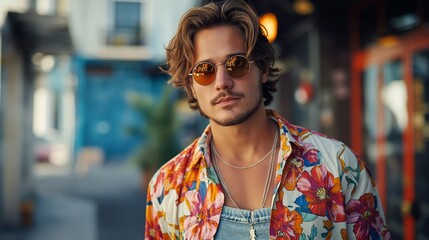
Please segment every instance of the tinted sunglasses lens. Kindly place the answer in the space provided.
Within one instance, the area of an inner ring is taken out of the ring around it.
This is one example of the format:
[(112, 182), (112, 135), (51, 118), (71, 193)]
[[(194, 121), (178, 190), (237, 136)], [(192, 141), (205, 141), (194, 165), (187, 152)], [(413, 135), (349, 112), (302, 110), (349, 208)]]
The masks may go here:
[(213, 64), (209, 63), (200, 63), (196, 65), (193, 71), (193, 77), (196, 82), (202, 85), (208, 85), (214, 80), (215, 74), (215, 67)]
[(227, 70), (229, 75), (233, 78), (242, 78), (246, 76), (248, 74), (250, 65), (248, 60), (243, 56), (233, 56), (229, 58), (225, 64), (226, 70)]

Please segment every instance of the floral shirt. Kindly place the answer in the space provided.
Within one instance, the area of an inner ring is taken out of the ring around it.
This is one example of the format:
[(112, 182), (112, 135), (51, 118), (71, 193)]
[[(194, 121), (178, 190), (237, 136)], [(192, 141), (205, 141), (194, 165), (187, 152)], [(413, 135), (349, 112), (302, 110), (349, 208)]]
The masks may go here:
[[(363, 160), (342, 143), (310, 130), (292, 125), (272, 110), (267, 110), (267, 114), (277, 121), (280, 133), (280, 149), (276, 167), (275, 185), (271, 206), (270, 239), (390, 239), (390, 234), (387, 228), (380, 200), (373, 182)], [(147, 196), (145, 239), (213, 239), (216, 233), (225, 199), (224, 193), (210, 158), (209, 146), (211, 135), (210, 125), (202, 135), (178, 155), (158, 170), (153, 177), (149, 185)]]

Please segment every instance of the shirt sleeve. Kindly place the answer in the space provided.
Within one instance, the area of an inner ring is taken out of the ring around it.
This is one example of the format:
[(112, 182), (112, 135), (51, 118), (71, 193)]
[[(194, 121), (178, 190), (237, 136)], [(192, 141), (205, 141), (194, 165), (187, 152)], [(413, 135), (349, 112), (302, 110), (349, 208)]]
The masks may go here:
[(145, 239), (147, 240), (152, 239), (156, 239), (156, 236), (160, 234), (156, 232), (160, 230), (157, 226), (158, 222), (157, 224), (156, 209), (154, 208), (153, 201), (151, 191), (151, 185), (153, 185), (153, 180), (152, 180), (149, 185), (148, 189), (147, 190), (146, 213), (145, 220)]
[(368, 170), (365, 163), (360, 157), (360, 156), (354, 153), (348, 148), (348, 147), (344, 146), (339, 155), (338, 154), (342, 169), (341, 174), (341, 180), (345, 197), (347, 224), (347, 231), (348, 239), (391, 239), (389, 231), (387, 227), (383, 209), (375, 183)]
[(146, 210), (145, 233), (145, 240), (165, 239), (169, 239), (168, 234), (163, 232), (163, 225), (165, 229), (165, 213), (161, 206), (163, 206), (159, 202), (157, 198), (154, 193), (154, 189), (161, 186), (156, 186), (157, 181), (155, 180), (159, 177), (156, 173), (149, 184), (147, 192)]

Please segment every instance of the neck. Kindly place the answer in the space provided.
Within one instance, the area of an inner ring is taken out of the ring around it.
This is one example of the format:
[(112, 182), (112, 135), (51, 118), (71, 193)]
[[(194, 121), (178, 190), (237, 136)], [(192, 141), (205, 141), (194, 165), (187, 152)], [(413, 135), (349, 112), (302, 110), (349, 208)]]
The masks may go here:
[(233, 164), (241, 165), (251, 163), (267, 153), (272, 148), (272, 144), (277, 130), (276, 123), (267, 116), (265, 110), (261, 111), (257, 111), (252, 118), (241, 124), (233, 126), (223, 127), (211, 121), (212, 139), (213, 143), (222, 158)]

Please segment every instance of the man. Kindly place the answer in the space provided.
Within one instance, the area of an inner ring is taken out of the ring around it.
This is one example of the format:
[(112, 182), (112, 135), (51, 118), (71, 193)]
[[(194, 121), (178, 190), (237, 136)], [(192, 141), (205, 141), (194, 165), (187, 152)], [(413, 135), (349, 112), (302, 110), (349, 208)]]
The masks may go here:
[(234, 0), (228, 0), (221, 3), (213, 3), (189, 10), (181, 19), (177, 33), (167, 47), (168, 72), (172, 77), (170, 83), (186, 90), (190, 107), (209, 119), (210, 123), (203, 134), (177, 156), (162, 167), (153, 177), (148, 189), (145, 234), (146, 239), (344, 239), (389, 239), (390, 235), (385, 223), (384, 215), (377, 192), (363, 161), (342, 143), (306, 129), (292, 125), (274, 111), (264, 109), (273, 99), (272, 94), (275, 90), (277, 68), (273, 67), (275, 54), (258, 22), (257, 15), (245, 2)]

